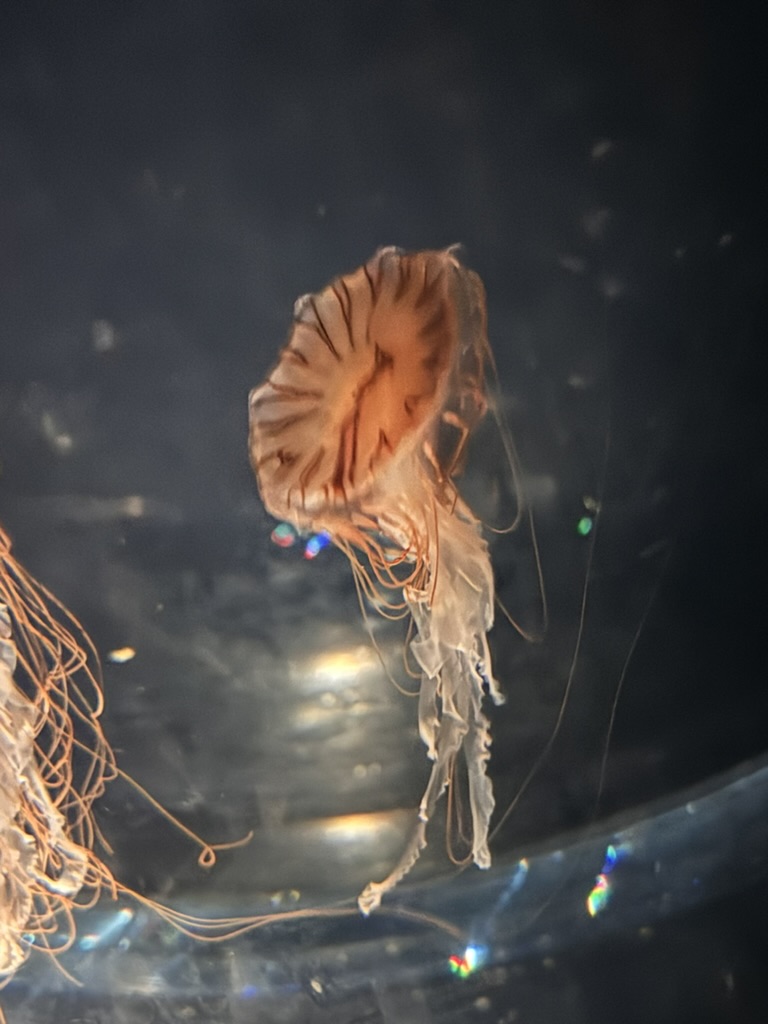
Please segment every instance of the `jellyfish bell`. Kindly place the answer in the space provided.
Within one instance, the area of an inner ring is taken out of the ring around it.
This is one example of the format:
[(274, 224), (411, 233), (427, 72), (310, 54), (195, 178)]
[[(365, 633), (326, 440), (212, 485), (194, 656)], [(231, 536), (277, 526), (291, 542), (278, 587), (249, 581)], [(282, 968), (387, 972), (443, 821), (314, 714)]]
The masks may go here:
[(360, 910), (369, 914), (412, 867), (426, 843), (426, 827), (462, 753), (466, 762), (472, 831), (471, 857), (480, 868), (489, 867), (488, 830), (494, 802), (487, 766), (491, 741), (489, 723), (481, 707), (486, 693), (499, 704), (503, 697), (494, 679), (487, 635), (494, 620), (494, 582), (488, 547), (479, 522), (453, 482), (463, 464), (468, 437), (486, 411), (485, 371), (492, 358), (486, 334), (485, 292), (480, 278), (461, 264), (455, 246), (446, 250), (407, 253), (395, 248), (380, 249), (364, 266), (331, 282), (322, 292), (297, 300), (289, 339), (269, 377), (250, 394), (250, 456), (265, 506), (273, 515), (300, 528), (326, 532), (349, 558), (360, 590), (383, 613), (411, 615), (414, 628), (409, 650), (420, 670), (419, 731), (433, 765), (414, 831), (398, 864), (384, 881), (370, 883), (359, 897)]
[[(303, 296), (295, 303), (293, 331), (270, 377), (250, 395), (250, 455), (266, 508), (274, 515), (308, 529), (327, 519), (344, 524), (357, 509), (362, 516), (386, 495), (400, 488), (407, 472), (420, 469), (426, 451), (433, 474), (449, 479), (465, 435), (484, 410), (482, 382), (486, 354), (484, 289), (478, 276), (461, 265), (454, 250), (407, 254), (393, 247), (379, 250), (365, 266), (334, 281), (319, 294)], [(453, 428), (453, 444), (437, 440), (440, 424)]]

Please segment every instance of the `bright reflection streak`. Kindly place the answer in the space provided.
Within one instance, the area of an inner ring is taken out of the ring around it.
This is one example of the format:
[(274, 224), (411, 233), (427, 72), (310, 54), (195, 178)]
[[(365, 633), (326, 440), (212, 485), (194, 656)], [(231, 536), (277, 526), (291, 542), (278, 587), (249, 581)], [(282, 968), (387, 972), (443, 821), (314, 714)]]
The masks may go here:
[(290, 713), (292, 727), (302, 732), (327, 724), (337, 717), (363, 714), (370, 707), (372, 674), (377, 672), (386, 684), (386, 680), (375, 651), (364, 645), (320, 652), (309, 658), (290, 663), (290, 679), (298, 698)]
[(391, 815), (378, 813), (343, 815), (327, 819), (322, 822), (323, 839), (335, 846), (339, 846), (343, 844), (370, 844), (375, 841), (379, 841), (392, 827)]
[(307, 670), (317, 679), (329, 684), (343, 685), (355, 679), (363, 672), (367, 672), (380, 666), (374, 652), (364, 646), (359, 646), (351, 649), (321, 654), (311, 660)]
[(111, 943), (133, 919), (135, 915), (135, 910), (125, 907), (112, 914), (108, 915), (99, 929), (80, 936), (77, 943), (79, 949), (86, 951), (91, 951)]
[(290, 667), (291, 681), (296, 689), (308, 695), (315, 693), (322, 689), (340, 690), (352, 683), (359, 680), (361, 676), (376, 670), (381, 671), (381, 666), (374, 650), (364, 645), (320, 652), (309, 658), (291, 662)]

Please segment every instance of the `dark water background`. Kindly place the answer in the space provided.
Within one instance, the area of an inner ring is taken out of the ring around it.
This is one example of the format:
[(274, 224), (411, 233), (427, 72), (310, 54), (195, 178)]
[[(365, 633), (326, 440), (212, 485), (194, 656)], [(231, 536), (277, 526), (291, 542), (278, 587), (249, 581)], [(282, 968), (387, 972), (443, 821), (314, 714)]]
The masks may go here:
[[(552, 728), (572, 656), (584, 578), (591, 579), (585, 637), (568, 713), (554, 750), (494, 847), (500, 859), (592, 822), (607, 723), (624, 659), (650, 601), (650, 610), (622, 691), (599, 816), (640, 808), (763, 754), (766, 734), (766, 660), (763, 627), (767, 471), (763, 360), (766, 283), (764, 17), (759, 8), (648, 2), (627, 9), (576, 0), (562, 3), (87, 3), (14, 5), (0, 15), (0, 513), (20, 559), (75, 610), (103, 652), (130, 644), (139, 654), (128, 665), (107, 665), (105, 727), (123, 766), (204, 835), (232, 839), (255, 826), (257, 841), (202, 880), (189, 847), (119, 785), (102, 802), (103, 827), (116, 846), (115, 874), (141, 891), (209, 906), (297, 888), (308, 898), (355, 894), (376, 870), (377, 845), (363, 834), (350, 846), (335, 841), (330, 823), (379, 812), (393, 854), (429, 770), (415, 731), (415, 709), (370, 674), (325, 688), (311, 661), (334, 651), (369, 651), (344, 558), (327, 550), (313, 563), (275, 547), (246, 462), (246, 393), (265, 375), (286, 333), (293, 299), (362, 262), (382, 243), (422, 249), (460, 241), (488, 290), (490, 330), (504, 403), (532, 495), (553, 618), (544, 645), (528, 645), (502, 624), (493, 633), (497, 673), (510, 700), (494, 717), (493, 773), (500, 807), (511, 799)], [(580, 950), (565, 977), (535, 962), (528, 1019), (761, 1020), (767, 1007), (757, 980), (766, 890), (741, 891), (736, 844), (730, 902), (704, 904), (647, 952)], [(423, 980), (421, 1010), (392, 1004), (399, 982), (393, 966), (386, 984), (354, 1011), (279, 1000), (267, 1020), (488, 1020), (482, 987), (463, 1008)], [(79, 993), (51, 1003), (42, 980), (6, 992), (10, 1020), (133, 1019), (131, 1005)], [(528, 539), (522, 535), (493, 545), (501, 597), (523, 617), (535, 606)], [(585, 497), (603, 494), (595, 558), (576, 530)], [(195, 1020), (250, 1020), (226, 994), (214, 1009), (194, 1003)], [(437, 822), (420, 878), (442, 877), (445, 867)], [(141, 1020), (173, 1020), (178, 1008), (160, 994)], [(494, 1019), (511, 1021), (516, 995), (493, 998)], [(490, 472), (479, 452), (473, 486)]]

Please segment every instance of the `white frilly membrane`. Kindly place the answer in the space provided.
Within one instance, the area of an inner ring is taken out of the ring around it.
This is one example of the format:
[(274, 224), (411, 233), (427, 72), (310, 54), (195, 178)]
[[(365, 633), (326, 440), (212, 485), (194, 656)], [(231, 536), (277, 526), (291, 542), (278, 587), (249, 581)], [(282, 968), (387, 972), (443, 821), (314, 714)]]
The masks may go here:
[(487, 544), (481, 533), (481, 525), (458, 496), (451, 510), (440, 503), (434, 506), (434, 532), (425, 548), (434, 556), (422, 587), (406, 586), (403, 593), (416, 630), (408, 649), (421, 669), (418, 718), (420, 736), (434, 765), (419, 808), (417, 824), (397, 865), (383, 881), (369, 883), (357, 900), (361, 911), (367, 915), (378, 908), (382, 898), (408, 873), (427, 844), (426, 829), (439, 800), (450, 781), (459, 755), (463, 752), (467, 772), (472, 828), (472, 861), (483, 870), (492, 864), (487, 838), (494, 805), (492, 783), (486, 772), (491, 746), (490, 724), (481, 707), (486, 692), (497, 706), (505, 700), (493, 676), (487, 633), (494, 622), (494, 580)]

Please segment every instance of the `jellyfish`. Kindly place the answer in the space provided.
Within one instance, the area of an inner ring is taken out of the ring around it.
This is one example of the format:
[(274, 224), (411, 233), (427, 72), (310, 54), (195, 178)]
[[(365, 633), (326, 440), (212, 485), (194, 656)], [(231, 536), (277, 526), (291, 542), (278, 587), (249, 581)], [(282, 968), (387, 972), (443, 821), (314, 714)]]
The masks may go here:
[(288, 340), (268, 378), (249, 395), (249, 455), (266, 509), (301, 530), (327, 534), (350, 560), (358, 591), (384, 615), (412, 619), (409, 650), (420, 675), (418, 714), (420, 736), (433, 763), (413, 832), (398, 863), (383, 881), (368, 883), (357, 902), (367, 916), (413, 867), (426, 843), (426, 828), (462, 754), (466, 765), (471, 823), (471, 858), (480, 869), (490, 867), (488, 832), (495, 799), (487, 770), (491, 746), (490, 723), (482, 708), (485, 696), (500, 705), (504, 698), (494, 677), (487, 635), (494, 622), (494, 577), (482, 525), (458, 492), (455, 480), (466, 458), (468, 438), (489, 407), (484, 378), (493, 359), (487, 338), (485, 291), (479, 276), (461, 264), (456, 248), (409, 253), (390, 246), (379, 250), (364, 266), (331, 282), (319, 293), (298, 298)]
[(111, 853), (94, 817), (94, 805), (112, 779), (121, 776), (173, 825), (201, 848), (199, 864), (211, 868), (219, 850), (243, 844), (251, 835), (233, 843), (207, 844), (167, 811), (138, 783), (121, 771), (99, 720), (104, 706), (100, 664), (94, 645), (76, 618), (44, 586), (32, 577), (12, 554), (10, 538), (0, 526), (0, 988), (7, 984), (35, 948), (57, 958), (77, 940), (75, 912), (95, 904), (103, 893), (115, 900), (122, 893), (152, 909), (177, 929), (199, 938), (217, 940), (267, 922), (262, 918), (207, 920), (180, 913), (132, 890), (117, 881), (97, 851), (98, 846)]
[(0, 528), (0, 859), (2, 894), (0, 914), (0, 987), (23, 964), (34, 945), (49, 949), (56, 934), (56, 953), (70, 946), (74, 936), (72, 913), (83, 893), (82, 905), (89, 905), (109, 879), (92, 851), (99, 834), (91, 807), (117, 772), (114, 756), (98, 721), (104, 704), (94, 653), (76, 639), (78, 624), (55, 599), (28, 574), (12, 555), (9, 537)]

